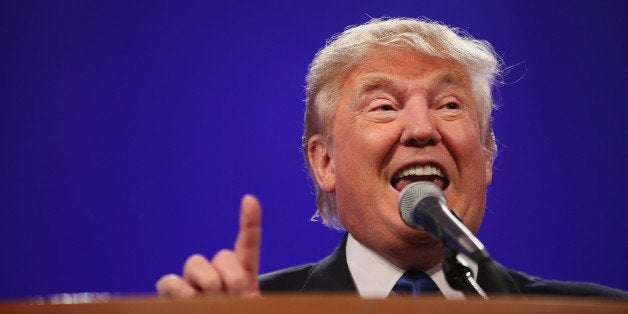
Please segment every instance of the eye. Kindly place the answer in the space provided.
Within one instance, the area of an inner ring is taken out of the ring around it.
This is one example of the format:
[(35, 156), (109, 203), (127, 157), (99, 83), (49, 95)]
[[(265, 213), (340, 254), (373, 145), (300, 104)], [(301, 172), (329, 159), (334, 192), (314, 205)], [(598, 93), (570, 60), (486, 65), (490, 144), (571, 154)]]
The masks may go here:
[(381, 98), (382, 99), (375, 99), (370, 102), (366, 108), (367, 113), (368, 112), (384, 112), (394, 111), (398, 110), (394, 102), (390, 100)]
[(371, 100), (368, 104), (363, 110), (364, 116), (367, 120), (378, 123), (386, 123), (395, 120), (398, 115), (400, 108), (395, 101), (389, 98), (377, 98)]
[(457, 103), (454, 102), (450, 102), (444, 105), (446, 106), (443, 106), (447, 109), (453, 110), (455, 109), (459, 109), (460, 107), (461, 106)]
[(442, 102), (441, 106), (437, 108), (436, 112), (445, 120), (454, 120), (463, 117), (466, 113), (464, 105), (457, 100), (449, 100)]

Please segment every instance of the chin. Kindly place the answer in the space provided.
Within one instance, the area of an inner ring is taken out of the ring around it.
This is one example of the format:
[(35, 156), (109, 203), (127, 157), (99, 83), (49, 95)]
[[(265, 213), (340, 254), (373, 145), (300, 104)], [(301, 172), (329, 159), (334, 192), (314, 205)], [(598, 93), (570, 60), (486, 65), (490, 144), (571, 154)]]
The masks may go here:
[(402, 232), (399, 233), (398, 236), (402, 243), (402, 246), (419, 247), (431, 247), (440, 243), (425, 231), (415, 230), (407, 227), (404, 223)]

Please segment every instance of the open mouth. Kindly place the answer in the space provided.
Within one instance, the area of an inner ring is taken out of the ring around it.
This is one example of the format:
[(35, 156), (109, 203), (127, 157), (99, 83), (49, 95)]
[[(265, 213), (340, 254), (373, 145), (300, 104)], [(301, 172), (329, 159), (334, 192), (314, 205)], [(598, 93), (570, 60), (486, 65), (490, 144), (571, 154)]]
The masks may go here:
[(430, 182), (445, 190), (449, 184), (449, 181), (442, 170), (438, 166), (431, 164), (425, 164), (423, 165), (413, 165), (399, 170), (393, 177), (390, 183), (396, 190), (401, 191), (403, 188), (411, 183), (422, 181)]

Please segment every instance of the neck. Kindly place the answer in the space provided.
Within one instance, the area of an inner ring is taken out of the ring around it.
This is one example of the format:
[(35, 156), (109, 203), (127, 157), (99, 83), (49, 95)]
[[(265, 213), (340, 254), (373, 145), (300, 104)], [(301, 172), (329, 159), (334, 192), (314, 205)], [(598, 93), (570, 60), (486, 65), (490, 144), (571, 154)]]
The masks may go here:
[(381, 252), (380, 254), (389, 261), (404, 270), (416, 270), (425, 271), (432, 268), (443, 261), (444, 257), (443, 249), (441, 244), (437, 242), (419, 246), (413, 246), (399, 250)]
[(354, 237), (358, 241), (394, 265), (404, 270), (416, 270), (425, 271), (432, 268), (443, 261), (444, 257), (443, 247), (441, 243), (433, 239), (426, 234), (420, 234), (408, 240), (396, 241), (362, 241), (371, 239), (361, 239)]

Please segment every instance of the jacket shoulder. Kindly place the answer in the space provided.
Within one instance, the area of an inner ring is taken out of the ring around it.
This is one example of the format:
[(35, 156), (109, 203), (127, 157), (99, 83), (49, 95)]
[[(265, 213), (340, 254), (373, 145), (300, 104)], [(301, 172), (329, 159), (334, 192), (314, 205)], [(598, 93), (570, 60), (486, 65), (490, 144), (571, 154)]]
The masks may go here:
[(347, 238), (347, 234), (345, 234), (341, 242), (331, 254), (318, 262), (289, 268), (262, 275), (258, 277), (261, 291), (266, 292), (277, 292), (281, 291), (286, 292), (300, 291), (307, 292), (339, 291), (348, 292), (357, 292), (347, 264), (345, 250)]
[(261, 292), (284, 291), (300, 291), (316, 264), (314, 262), (309, 264), (301, 265), (263, 274), (258, 277)]
[(558, 295), (569, 296), (588, 297), (619, 298), (624, 299), (628, 298), (628, 292), (594, 283), (548, 280), (533, 276), (514, 270), (508, 270), (511, 277), (518, 287), (523, 295)]

